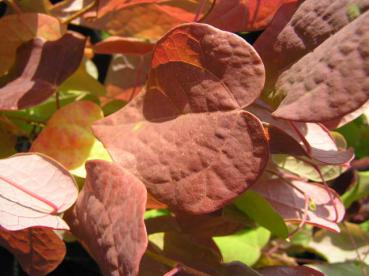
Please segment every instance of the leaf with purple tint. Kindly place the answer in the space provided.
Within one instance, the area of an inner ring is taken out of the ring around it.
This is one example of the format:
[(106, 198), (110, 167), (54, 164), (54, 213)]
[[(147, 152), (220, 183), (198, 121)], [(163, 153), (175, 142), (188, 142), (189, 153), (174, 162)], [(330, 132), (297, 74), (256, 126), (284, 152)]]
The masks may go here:
[(52, 95), (60, 84), (76, 71), (79, 66), (82, 59), (85, 44), (85, 40), (83, 37), (70, 34), (66, 34), (58, 40), (49, 42), (39, 38), (34, 39), (21, 45), (17, 50), (16, 62), (8, 74), (10, 81), (4, 86), (0, 88), (0, 110), (17, 110), (37, 105)]

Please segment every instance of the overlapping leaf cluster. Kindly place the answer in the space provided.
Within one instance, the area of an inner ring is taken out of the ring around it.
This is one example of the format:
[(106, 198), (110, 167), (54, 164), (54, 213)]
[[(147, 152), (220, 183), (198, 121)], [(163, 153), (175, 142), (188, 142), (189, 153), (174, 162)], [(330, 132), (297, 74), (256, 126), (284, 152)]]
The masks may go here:
[[(0, 20), (0, 138), (0, 214), (0, 244), (12, 252), (29, 275), (44, 275), (55, 269), (63, 259), (66, 251), (64, 242), (77, 239), (96, 262), (104, 275), (323, 275), (333, 275), (342, 265), (360, 273), (367, 271), (368, 213), (365, 208), (368, 187), (366, 172), (356, 172), (353, 148), (347, 148), (346, 137), (350, 146), (361, 138), (359, 129), (357, 139), (348, 129), (367, 124), (358, 122), (367, 111), (369, 96), (369, 1), (361, 0), (252, 1), (232, 0), (102, 0), (98, 1), (66, 0), (59, 3), (7, 0), (3, 5), (7, 10)], [(98, 54), (113, 55), (105, 77), (99, 76), (91, 57)], [(74, 25), (98, 32), (102, 39), (94, 44), (82, 34), (66, 29)], [(307, 252), (326, 260), (326, 264), (302, 266), (307, 260), (298, 256)], [(264, 30), (252, 47), (242, 37), (255, 30)], [(20, 137), (29, 141), (28, 153), (12, 155), (19, 146)], [(361, 209), (355, 217), (348, 208), (344, 224), (345, 209), (354, 205)], [(348, 174), (357, 175), (348, 181), (344, 179)], [(339, 253), (325, 256), (332, 249)], [(313, 227), (323, 228), (313, 232)]]

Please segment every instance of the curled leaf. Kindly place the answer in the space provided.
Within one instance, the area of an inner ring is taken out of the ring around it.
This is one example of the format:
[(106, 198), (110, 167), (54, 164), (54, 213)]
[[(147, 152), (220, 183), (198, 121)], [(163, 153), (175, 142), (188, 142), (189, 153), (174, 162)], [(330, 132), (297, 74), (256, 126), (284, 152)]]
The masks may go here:
[(338, 196), (333, 190), (322, 185), (313, 183), (305, 182), (293, 176), (284, 175), (284, 179), (277, 177), (262, 179), (252, 186), (252, 190), (260, 194), (269, 201), (276, 211), (287, 221), (296, 222), (300, 222), (304, 221), (311, 224), (324, 228), (334, 232), (339, 232), (339, 227), (336, 225), (342, 220), (345, 213), (345, 209)]
[(42, 226), (57, 229), (69, 229), (68, 225), (57, 215), (68, 209), (75, 201), (78, 195), (78, 190), (75, 182), (73, 178), (64, 167), (52, 159), (46, 156), (37, 154), (18, 154), (8, 158), (0, 160), (0, 196), (0, 226), (8, 230), (19, 230), (34, 226)]

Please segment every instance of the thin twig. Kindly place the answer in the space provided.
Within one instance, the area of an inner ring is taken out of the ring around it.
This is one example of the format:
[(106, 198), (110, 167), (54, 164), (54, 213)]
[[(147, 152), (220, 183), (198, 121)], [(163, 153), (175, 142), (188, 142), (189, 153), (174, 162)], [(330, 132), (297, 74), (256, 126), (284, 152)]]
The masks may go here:
[(56, 108), (57, 110), (60, 109), (61, 105), (60, 104), (60, 92), (58, 91), (57, 90), (55, 94), (56, 100)]
[(62, 24), (68, 24), (75, 19), (79, 17), (93, 8), (97, 5), (98, 1), (96, 0), (94, 1), (85, 7), (73, 14), (66, 18), (67, 19), (62, 20)]
[(4, 0), (4, 2), (14, 10), (17, 14), (21, 14), (22, 12), (22, 11), (18, 6), (13, 0)]

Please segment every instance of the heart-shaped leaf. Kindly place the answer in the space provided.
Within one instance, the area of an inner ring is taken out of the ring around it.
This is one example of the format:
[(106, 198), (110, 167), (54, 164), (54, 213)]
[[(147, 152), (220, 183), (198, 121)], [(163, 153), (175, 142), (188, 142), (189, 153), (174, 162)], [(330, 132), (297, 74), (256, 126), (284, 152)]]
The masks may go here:
[(70, 34), (65, 34), (63, 37), (55, 41), (47, 42), (40, 38), (36, 38), (24, 44), (18, 48), (16, 63), (9, 73), (12, 80), (0, 89), (0, 110), (15, 110), (33, 106), (40, 103), (45, 100), (53, 94), (58, 86), (72, 74), (79, 67), (83, 54), (85, 42), (84, 38)]
[(87, 177), (86, 182), (74, 207), (66, 214), (65, 219), (69, 222), (72, 231), (80, 240), (87, 250), (95, 259), (104, 275), (137, 275), (140, 261), (142, 256), (146, 249), (147, 243), (147, 238), (144, 220), (144, 215), (147, 195), (144, 185), (132, 175), (118, 166), (118, 165), (99, 160), (95, 160), (86, 162)]
[(264, 178), (257, 182), (252, 188), (253, 191), (257, 192), (270, 202), (274, 208), (286, 221), (297, 222), (305, 221), (307, 223), (331, 230), (338, 233), (340, 228), (336, 225), (342, 220), (345, 213), (345, 209), (338, 196), (332, 189), (324, 187), (323, 185), (306, 182), (291, 175), (284, 174), (283, 178), (277, 177)]
[(93, 130), (98, 139), (102, 141), (114, 160), (137, 176), (146, 186), (152, 195), (173, 209), (197, 214), (208, 213), (220, 208), (247, 189), (260, 175), (268, 159), (268, 147), (264, 131), (260, 121), (251, 114), (240, 109), (243, 106), (250, 104), (259, 94), (263, 84), (264, 74), (262, 63), (253, 48), (237, 36), (204, 24), (193, 23), (180, 26), (174, 29), (158, 42), (154, 52), (150, 77), (146, 92), (137, 97), (123, 109), (109, 117), (94, 124)]
[(0, 228), (0, 245), (6, 248), (16, 257), (22, 268), (28, 275), (46, 275), (55, 269), (63, 260), (66, 253), (66, 248), (64, 242), (51, 229), (43, 228), (33, 227), (27, 229), (16, 231), (8, 231)]
[(55, 40), (60, 38), (66, 31), (66, 27), (59, 22), (56, 18), (44, 14), (30, 13), (24, 13), (20, 14), (16, 14), (2, 17), (0, 21), (0, 37), (2, 38), (0, 46), (0, 55), (1, 59), (0, 68), (0, 76), (7, 72), (14, 62), (17, 48), (22, 44), (36, 37), (39, 37), (48, 40)]
[(46, 156), (37, 154), (18, 154), (9, 158), (0, 160), (0, 219), (0, 225), (7, 230), (19, 230), (34, 226), (41, 226), (59, 229), (69, 229), (68, 225), (56, 214), (66, 211), (76, 200), (78, 195), (77, 186), (73, 178), (64, 167), (52, 159)]

